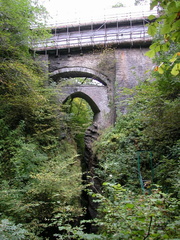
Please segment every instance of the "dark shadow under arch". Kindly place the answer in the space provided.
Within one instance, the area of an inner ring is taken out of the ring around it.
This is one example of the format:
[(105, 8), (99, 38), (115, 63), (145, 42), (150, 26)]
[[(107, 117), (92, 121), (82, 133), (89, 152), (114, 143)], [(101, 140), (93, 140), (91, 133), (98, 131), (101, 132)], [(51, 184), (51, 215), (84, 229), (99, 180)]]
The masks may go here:
[(71, 98), (72, 99), (77, 97), (80, 98), (84, 99), (90, 106), (94, 114), (95, 117), (100, 111), (100, 110), (97, 105), (92, 99), (93, 98), (91, 98), (86, 94), (82, 92), (75, 92), (71, 94), (63, 101), (63, 104), (65, 104), (67, 100)]

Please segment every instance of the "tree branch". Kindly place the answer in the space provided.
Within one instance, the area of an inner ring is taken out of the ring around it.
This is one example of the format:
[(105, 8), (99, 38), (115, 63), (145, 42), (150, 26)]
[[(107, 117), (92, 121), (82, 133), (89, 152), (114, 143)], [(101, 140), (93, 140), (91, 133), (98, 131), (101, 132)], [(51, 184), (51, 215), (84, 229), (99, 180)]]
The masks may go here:
[(150, 216), (150, 220), (147, 234), (144, 236), (143, 240), (147, 239), (150, 234), (150, 232), (152, 221), (152, 216)]

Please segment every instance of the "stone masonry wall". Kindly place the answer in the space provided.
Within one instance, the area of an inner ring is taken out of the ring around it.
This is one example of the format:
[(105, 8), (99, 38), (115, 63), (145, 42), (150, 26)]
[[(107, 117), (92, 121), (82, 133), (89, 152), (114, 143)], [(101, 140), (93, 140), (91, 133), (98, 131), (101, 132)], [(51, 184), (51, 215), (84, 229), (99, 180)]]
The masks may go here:
[[(124, 48), (120, 49), (118, 48), (116, 49), (107, 49), (95, 51), (88, 52), (81, 55), (78, 53), (72, 53), (70, 58), (68, 55), (61, 55), (57, 58), (53, 55), (49, 55), (49, 72), (53, 73), (64, 68), (68, 69), (77, 67), (78, 69), (85, 68), (103, 75), (106, 79), (107, 96), (108, 102), (108, 107), (110, 108), (109, 119), (107, 122), (112, 124), (115, 120), (116, 111), (121, 110), (123, 113), (124, 109), (121, 109), (120, 102), (125, 98), (122, 95), (122, 87), (131, 88), (137, 85), (139, 81), (143, 81), (148, 78), (148, 73), (146, 73), (147, 70), (152, 68), (152, 63), (150, 59), (143, 54), (149, 49), (145, 48)], [(74, 71), (71, 77), (77, 77)], [(53, 76), (57, 79), (61, 77), (60, 73), (59, 76)], [(96, 102), (97, 106), (98, 98), (96, 95), (95, 104)], [(102, 99), (99, 97), (99, 101)], [(87, 74), (88, 78), (90, 76)]]

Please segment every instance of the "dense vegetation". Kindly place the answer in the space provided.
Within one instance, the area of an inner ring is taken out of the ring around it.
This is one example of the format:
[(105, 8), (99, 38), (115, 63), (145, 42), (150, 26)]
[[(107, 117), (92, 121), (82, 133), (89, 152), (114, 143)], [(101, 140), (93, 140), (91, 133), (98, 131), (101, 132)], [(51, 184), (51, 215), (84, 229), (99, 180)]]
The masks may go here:
[[(43, 37), (46, 38), (48, 34), (43, 25), (38, 22), (42, 14), (46, 14), (43, 8), (28, 0), (8, 1), (1, 0), (0, 5), (0, 115), (0, 210), (1, 214), (0, 217), (2, 221), (0, 225), (0, 239), (41, 239), (41, 236), (49, 236), (54, 234), (50, 231), (57, 226), (56, 222), (73, 221), (74, 216), (79, 216), (83, 213), (80, 204), (80, 197), (82, 189), (80, 161), (77, 152), (75, 143), (71, 137), (64, 119), (64, 114), (57, 114), (61, 112), (60, 108), (56, 103), (53, 87), (44, 88), (48, 77), (46, 73), (41, 67), (38, 62), (34, 60), (29, 51), (32, 42)], [(68, 133), (69, 141), (63, 139)], [(38, 32), (33, 26), (38, 27)]]
[[(96, 233), (86, 233), (85, 228), (88, 221), (83, 221), (84, 210), (81, 205), (80, 197), (83, 189), (80, 158), (77, 146), (83, 147), (82, 133), (91, 119), (91, 113), (85, 102), (80, 99), (70, 100), (65, 107), (57, 106), (55, 93), (52, 84), (48, 87), (44, 87), (48, 77), (39, 64), (29, 53), (30, 43), (48, 35), (40, 23), (37, 31), (31, 26), (38, 25), (38, 19), (45, 13), (44, 9), (31, 1), (27, 0), (0, 0), (0, 133), (0, 240), (13, 240), (30, 239), (34, 240), (47, 239), (145, 239), (180, 239), (179, 226), (179, 157), (180, 153), (179, 126), (179, 93), (180, 87), (179, 78), (180, 64), (179, 60), (180, 54), (179, 23), (180, 1), (152, 0), (152, 7), (159, 4), (161, 8), (161, 17), (157, 19), (150, 15), (152, 22), (148, 32), (154, 36), (154, 41), (147, 55), (153, 58), (155, 66), (150, 79), (146, 79), (133, 89), (124, 89), (124, 94), (131, 97), (118, 104), (128, 105), (126, 116), (119, 113), (115, 126), (108, 129), (93, 146), (99, 162), (96, 175), (103, 187), (96, 192), (88, 192), (99, 206), (97, 218), (88, 222), (98, 227)], [(80, 108), (84, 115), (80, 115)]]
[[(179, 124), (179, 97), (180, 85), (179, 78), (180, 68), (179, 53), (180, 49), (179, 28), (179, 21), (180, 3), (177, 1), (153, 0), (150, 7), (160, 4), (161, 14), (157, 20), (153, 15), (148, 18), (153, 21), (149, 27), (149, 33), (154, 37), (154, 41), (146, 55), (154, 58), (153, 59), (155, 66), (151, 74), (151, 79), (146, 79), (133, 89), (125, 89), (124, 92), (132, 96), (128, 101), (128, 113), (124, 115), (119, 114), (115, 127), (110, 129), (101, 136), (101, 140), (97, 142), (95, 147), (98, 157), (100, 166), (97, 170), (97, 174), (101, 180), (102, 184), (102, 192), (92, 193), (99, 203), (98, 215), (96, 223), (99, 227), (99, 233), (100, 239), (179, 239), (180, 235), (179, 228), (179, 200), (180, 172), (179, 159), (180, 155)], [(127, 100), (123, 104), (127, 104)]]

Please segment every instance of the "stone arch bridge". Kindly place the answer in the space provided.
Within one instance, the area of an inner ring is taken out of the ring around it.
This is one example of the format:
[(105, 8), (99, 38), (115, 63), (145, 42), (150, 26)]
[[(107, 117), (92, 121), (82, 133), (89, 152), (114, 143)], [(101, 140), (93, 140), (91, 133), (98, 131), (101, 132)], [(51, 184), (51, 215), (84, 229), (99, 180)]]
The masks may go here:
[(60, 103), (64, 103), (69, 97), (73, 98), (80, 97), (78, 98), (83, 98), (90, 106), (94, 114), (94, 122), (95, 122), (100, 126), (106, 126), (109, 121), (109, 115), (111, 112), (109, 105), (108, 92), (108, 80), (106, 76), (105, 75), (90, 68), (84, 67), (64, 67), (66, 68), (61, 68), (52, 72), (51, 72), (50, 76), (55, 80), (58, 81), (59, 76), (60, 77), (67, 77), (65, 78), (72, 77), (88, 77), (96, 80), (100, 82), (101, 84), (102, 85), (82, 84), (84, 85), (78, 84), (70, 85), (68, 86), (66, 85), (62, 87), (60, 82), (57, 86), (57, 88), (59, 99), (58, 99)]
[[(99, 19), (96, 21), (79, 24), (75, 22), (70, 24), (64, 25), (59, 24), (52, 28), (52, 37), (43, 43), (38, 43), (33, 50), (38, 53), (39, 59), (44, 67), (48, 72), (51, 79), (56, 82), (59, 103), (64, 103), (68, 97), (74, 98), (80, 97), (86, 100), (91, 107), (94, 113), (94, 124), (87, 129), (85, 135), (85, 149), (83, 159), (88, 176), (88, 179), (97, 190), (99, 186), (98, 178), (94, 178), (94, 169), (97, 168), (97, 160), (92, 148), (92, 144), (97, 138), (99, 134), (99, 130), (102, 130), (115, 123), (117, 111), (125, 112), (124, 108), (121, 104), (125, 97), (123, 97), (122, 88), (131, 88), (137, 85), (139, 81), (143, 81), (148, 78), (146, 71), (151, 68), (152, 64), (151, 60), (144, 55), (152, 41), (149, 35), (148, 37), (146, 24), (148, 20), (148, 16), (153, 13), (149, 12), (145, 14), (139, 13), (135, 15), (130, 15), (104, 19)], [(102, 85), (96, 85), (76, 84), (72, 85), (62, 84), (62, 79), (74, 78), (72, 77), (86, 77), (99, 81)], [(88, 218), (94, 218), (96, 215), (96, 208), (90, 196), (86, 198), (88, 199), (87, 214)]]
[[(144, 55), (148, 48), (151, 42), (151, 38), (147, 33), (146, 23), (151, 12), (145, 14), (137, 13), (136, 16), (129, 16), (129, 18), (117, 18), (101, 20), (79, 24), (78, 23), (52, 26), (52, 37), (45, 42), (36, 44), (34, 50), (38, 55), (38, 57), (47, 68), (51, 79), (57, 82), (57, 90), (59, 93), (59, 102), (65, 102), (69, 96), (73, 98), (80, 97), (86, 100), (91, 107), (94, 113), (94, 119), (99, 129), (103, 129), (114, 123), (117, 111), (124, 111), (121, 102), (124, 98), (122, 91), (123, 88), (131, 88), (138, 84), (139, 81), (143, 81), (148, 77), (146, 71), (152, 67), (152, 61)], [(62, 78), (72, 78), (74, 77), (85, 77), (94, 79), (100, 82), (102, 85), (66, 85), (62, 87), (61, 82)]]

